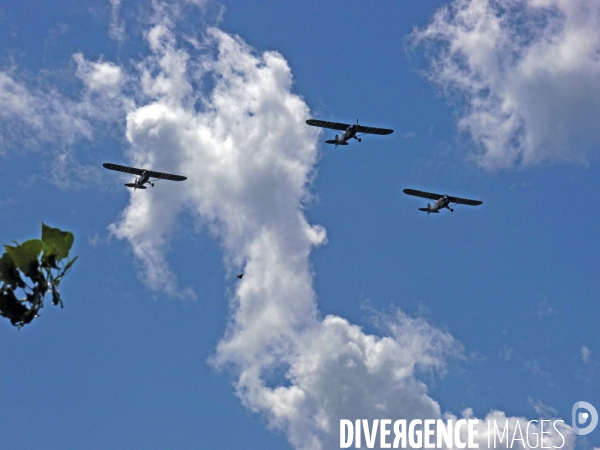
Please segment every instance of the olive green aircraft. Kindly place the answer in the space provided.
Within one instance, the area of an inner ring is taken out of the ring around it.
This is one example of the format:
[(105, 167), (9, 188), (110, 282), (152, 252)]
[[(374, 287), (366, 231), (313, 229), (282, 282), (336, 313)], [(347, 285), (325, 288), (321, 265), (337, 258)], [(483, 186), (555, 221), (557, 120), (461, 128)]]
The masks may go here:
[(427, 216), (431, 213), (439, 213), (440, 210), (444, 208), (449, 209), (452, 213), (454, 209), (450, 206), (460, 205), (461, 204), (475, 206), (480, 205), (484, 202), (478, 200), (474, 200), (432, 193), (411, 189), (404, 189), (403, 192), (408, 195), (430, 199), (435, 201), (434, 205), (427, 204), (427, 207), (421, 208), (417, 208), (421, 211), (427, 212)]
[(348, 145), (348, 141), (353, 138), (361, 142), (360, 136), (367, 134), (387, 135), (393, 133), (393, 130), (389, 129), (363, 126), (358, 124), (358, 118), (356, 124), (350, 124), (325, 121), (321, 120), (310, 119), (305, 122), (309, 125), (322, 128), (326, 128), (343, 131), (340, 137), (336, 134), (335, 139), (324, 141), (329, 144), (333, 144), (337, 148), (338, 145)]
[(182, 181), (188, 178), (184, 176), (136, 168), (109, 163), (104, 163), (103, 166), (107, 169), (131, 174), (135, 179), (133, 183), (126, 183), (125, 186), (137, 189), (146, 189), (145, 184), (149, 184), (154, 188), (154, 182), (162, 179), (176, 181)]

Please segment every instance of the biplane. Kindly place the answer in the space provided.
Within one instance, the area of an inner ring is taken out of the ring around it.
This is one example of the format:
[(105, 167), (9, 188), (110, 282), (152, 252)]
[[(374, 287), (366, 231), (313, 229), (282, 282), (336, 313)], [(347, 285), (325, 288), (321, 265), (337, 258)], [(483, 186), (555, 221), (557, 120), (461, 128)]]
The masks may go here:
[(412, 189), (404, 189), (403, 192), (408, 195), (430, 199), (436, 201), (432, 205), (428, 203), (426, 208), (419, 208), (420, 211), (427, 212), (428, 216), (431, 213), (439, 213), (440, 210), (444, 208), (448, 209), (453, 212), (452, 206), (464, 204), (474, 206), (481, 205), (483, 201), (467, 199), (445, 195), (436, 194)]
[(331, 122), (320, 120), (310, 119), (305, 122), (309, 125), (322, 128), (328, 128), (344, 132), (340, 135), (336, 134), (335, 139), (324, 141), (329, 144), (333, 144), (337, 148), (338, 145), (348, 145), (348, 141), (353, 138), (361, 142), (360, 136), (367, 134), (387, 135), (393, 133), (393, 130), (389, 129), (363, 126), (358, 124), (358, 118), (356, 124), (351, 124), (353, 125), (343, 123)]
[(103, 166), (107, 169), (126, 173), (132, 175), (135, 179), (133, 183), (125, 183), (125, 186), (137, 189), (146, 189), (145, 184), (149, 184), (154, 188), (154, 182), (160, 180), (182, 181), (188, 178), (184, 176), (136, 168), (109, 163), (104, 163)]

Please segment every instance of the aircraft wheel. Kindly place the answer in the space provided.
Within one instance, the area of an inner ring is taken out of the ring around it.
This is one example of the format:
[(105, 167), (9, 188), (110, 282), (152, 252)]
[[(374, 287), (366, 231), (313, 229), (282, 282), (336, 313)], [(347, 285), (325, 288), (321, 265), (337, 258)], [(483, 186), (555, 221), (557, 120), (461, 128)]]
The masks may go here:
[(358, 140), (360, 144), (361, 140), (361, 139), (359, 138)]

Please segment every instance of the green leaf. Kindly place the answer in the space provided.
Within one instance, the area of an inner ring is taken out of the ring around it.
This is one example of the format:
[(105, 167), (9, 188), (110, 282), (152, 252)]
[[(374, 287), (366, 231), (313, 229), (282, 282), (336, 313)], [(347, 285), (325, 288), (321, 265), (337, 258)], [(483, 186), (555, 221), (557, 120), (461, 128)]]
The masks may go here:
[(33, 306), (31, 307), (39, 307), (43, 302), (43, 296), (38, 287), (37, 285), (33, 290), (32, 293), (27, 293), (26, 296), (27, 301)]
[(42, 240), (44, 247), (44, 261), (52, 267), (54, 260), (51, 259), (51, 255), (56, 255), (55, 261), (56, 260), (60, 260), (67, 257), (74, 241), (74, 235), (70, 232), (65, 232), (57, 228), (50, 227), (43, 223), (42, 224)]
[(52, 286), (52, 304), (55, 305), (61, 304), (61, 308), (64, 307), (63, 303), (58, 290), (54, 284)]
[(46, 249), (50, 250), (52, 250), (46, 247), (45, 246), (44, 251), (42, 258), (42, 266), (45, 268), (51, 268), (58, 269), (58, 267), (56, 263), (57, 256), (56, 254), (47, 252)]
[(23, 314), (21, 324), (19, 324), (19, 328), (26, 324), (30, 323), (34, 318), (38, 317), (38, 314), (39, 308), (32, 308), (28, 310)]
[(18, 272), (14, 262), (12, 258), (8, 252), (5, 252), (0, 259), (0, 278), (6, 285), (10, 286), (14, 289), (18, 287), (24, 287), (25, 285)]
[(32, 239), (14, 247), (5, 245), (5, 247), (18, 269), (22, 271), (27, 277), (33, 278), (37, 278), (39, 265), (38, 259), (43, 248), (43, 244), (41, 240), (37, 239)]
[(13, 292), (9, 290), (5, 293), (0, 293), (0, 315), (1, 315), (10, 319), (11, 323), (16, 326), (21, 322), (22, 322), (24, 314), (28, 311), (24, 305), (18, 301)]
[(67, 263), (63, 270), (62, 274), (64, 275), (71, 267), (78, 258), (78, 256), (75, 256), (74, 258)]

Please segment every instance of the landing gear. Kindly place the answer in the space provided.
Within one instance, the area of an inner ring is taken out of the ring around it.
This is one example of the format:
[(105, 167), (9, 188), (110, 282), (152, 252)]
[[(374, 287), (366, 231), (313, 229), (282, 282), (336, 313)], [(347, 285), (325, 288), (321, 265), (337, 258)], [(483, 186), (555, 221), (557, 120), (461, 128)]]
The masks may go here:
[(154, 183), (150, 182), (148, 183), (153, 187), (154, 187)]
[(361, 138), (359, 138), (355, 136), (354, 135), (354, 139), (358, 140), (359, 144), (361, 142)]
[(453, 212), (453, 208), (450, 208), (450, 211)]

